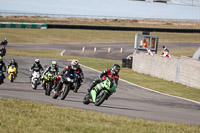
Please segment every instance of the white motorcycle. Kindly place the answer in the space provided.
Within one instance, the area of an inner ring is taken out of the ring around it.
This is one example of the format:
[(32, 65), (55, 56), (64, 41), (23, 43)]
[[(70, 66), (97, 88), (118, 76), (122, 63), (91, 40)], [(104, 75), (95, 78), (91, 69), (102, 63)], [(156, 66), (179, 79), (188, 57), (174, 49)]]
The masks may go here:
[(40, 82), (41, 78), (40, 72), (38, 72), (34, 71), (32, 75), (31, 82), (33, 90), (34, 88), (35, 90), (40, 83), (41, 85), (41, 80)]

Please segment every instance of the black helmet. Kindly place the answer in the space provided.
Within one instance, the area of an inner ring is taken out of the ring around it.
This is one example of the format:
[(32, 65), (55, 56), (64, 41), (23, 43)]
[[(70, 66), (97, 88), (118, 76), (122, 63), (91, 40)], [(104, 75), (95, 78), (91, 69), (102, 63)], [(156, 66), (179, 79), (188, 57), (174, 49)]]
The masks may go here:
[(35, 63), (38, 64), (40, 63), (40, 60), (39, 59), (35, 59)]
[(15, 61), (15, 59), (12, 59), (11, 62), (12, 65), (14, 65)]
[(112, 74), (114, 75), (118, 74), (120, 70), (120, 66), (117, 64), (113, 64), (112, 69)]

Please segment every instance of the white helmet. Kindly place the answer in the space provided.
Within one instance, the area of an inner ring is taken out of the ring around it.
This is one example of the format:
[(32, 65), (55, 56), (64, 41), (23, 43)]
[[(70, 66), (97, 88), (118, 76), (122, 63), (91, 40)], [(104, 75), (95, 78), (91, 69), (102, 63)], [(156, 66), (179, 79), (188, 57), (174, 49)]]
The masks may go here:
[(39, 59), (35, 59), (35, 63), (38, 64), (40, 63), (40, 60)]
[(77, 69), (79, 64), (78, 65), (78, 61), (77, 60), (73, 60), (71, 63), (71, 65), (72, 67)]

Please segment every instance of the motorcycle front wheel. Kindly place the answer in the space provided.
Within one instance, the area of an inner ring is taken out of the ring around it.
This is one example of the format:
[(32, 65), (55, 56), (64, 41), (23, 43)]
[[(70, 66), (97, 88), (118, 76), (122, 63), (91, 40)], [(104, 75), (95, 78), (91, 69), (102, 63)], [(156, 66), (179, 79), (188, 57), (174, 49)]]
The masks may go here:
[(37, 83), (35, 81), (32, 85), (32, 87), (35, 91), (37, 87)]
[(65, 85), (63, 86), (64, 88), (62, 90), (61, 96), (61, 100), (64, 100), (68, 94), (70, 90), (70, 86), (69, 85)]
[(52, 87), (51, 82), (48, 82), (47, 87), (45, 91), (46, 93), (45, 94), (49, 96), (52, 89)]
[(11, 75), (11, 82), (15, 81), (14, 80), (14, 77), (15, 76)]
[(110, 94), (106, 93), (103, 89), (101, 90), (100, 91), (97, 95), (96, 97), (95, 106), (100, 106), (105, 100), (109, 95)]

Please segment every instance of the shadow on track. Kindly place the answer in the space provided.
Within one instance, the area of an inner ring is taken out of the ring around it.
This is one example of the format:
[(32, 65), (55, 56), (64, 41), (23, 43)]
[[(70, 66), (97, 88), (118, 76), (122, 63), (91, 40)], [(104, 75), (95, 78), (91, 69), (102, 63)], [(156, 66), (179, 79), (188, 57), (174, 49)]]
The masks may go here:
[(129, 108), (122, 107), (118, 107), (110, 106), (102, 105), (97, 107), (109, 108), (121, 110), (125, 110), (138, 111), (145, 111), (146, 113), (146, 110), (142, 110)]

